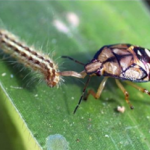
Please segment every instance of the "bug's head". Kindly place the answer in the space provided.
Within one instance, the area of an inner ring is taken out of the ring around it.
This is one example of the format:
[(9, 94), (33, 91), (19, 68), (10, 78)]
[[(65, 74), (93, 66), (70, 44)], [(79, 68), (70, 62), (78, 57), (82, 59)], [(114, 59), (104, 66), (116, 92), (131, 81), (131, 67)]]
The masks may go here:
[(102, 63), (97, 60), (94, 60), (86, 65), (85, 66), (85, 70), (87, 73), (88, 74), (96, 73), (98, 76), (97, 72), (98, 73), (101, 67)]

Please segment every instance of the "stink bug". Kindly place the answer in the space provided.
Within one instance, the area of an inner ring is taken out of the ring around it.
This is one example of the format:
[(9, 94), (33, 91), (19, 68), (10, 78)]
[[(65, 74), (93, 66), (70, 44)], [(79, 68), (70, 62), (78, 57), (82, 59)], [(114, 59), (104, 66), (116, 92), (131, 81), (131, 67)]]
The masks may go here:
[[(107, 80), (109, 77), (114, 78), (115, 78), (116, 83), (123, 93), (124, 93), (126, 102), (128, 103), (131, 109), (133, 109), (133, 107), (130, 102), (129, 99), (129, 94), (120, 82), (119, 80), (126, 80), (127, 83), (140, 91), (150, 95), (149, 91), (140, 87), (133, 83), (134, 82), (146, 82), (150, 80), (150, 51), (144, 48), (137, 46), (136, 46), (129, 44), (115, 44), (113, 45), (108, 45), (104, 46), (98, 51), (90, 62), (86, 64), (84, 64), (70, 57), (66, 56), (61, 56), (64, 58), (68, 58), (84, 66), (84, 70), (83, 71), (79, 73), (72, 71), (67, 71), (59, 72), (59, 75), (66, 76), (71, 76), (79, 78), (83, 78), (87, 75), (89, 75), (88, 79), (84, 87), (83, 92), (78, 103), (78, 104), (75, 109), (74, 112), (75, 113), (79, 106), (83, 98), (87, 99), (90, 93), (95, 99), (99, 98), (103, 90)], [(98, 89), (96, 93), (91, 89), (87, 92), (87, 95), (85, 95), (86, 88), (90, 80), (91, 76), (104, 76), (104, 78), (100, 84)], [(128, 82), (131, 81), (133, 82)]]

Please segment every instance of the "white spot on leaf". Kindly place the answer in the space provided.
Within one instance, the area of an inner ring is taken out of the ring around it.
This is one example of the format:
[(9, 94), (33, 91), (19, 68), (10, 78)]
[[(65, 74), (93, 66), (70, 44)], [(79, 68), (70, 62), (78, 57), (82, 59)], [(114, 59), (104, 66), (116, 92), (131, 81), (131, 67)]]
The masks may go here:
[(63, 138), (63, 136), (59, 134), (54, 134), (56, 135), (51, 135), (46, 138), (46, 144), (47, 150), (69, 150), (69, 144), (65, 138), (64, 136)]
[(79, 24), (79, 18), (75, 13), (71, 12), (67, 14), (67, 19), (70, 24), (75, 27), (77, 27)]
[(105, 135), (105, 137), (109, 138), (109, 135)]
[(6, 73), (2, 73), (1, 76), (4, 76), (2, 77), (6, 76)]
[(118, 106), (117, 109), (118, 112), (124, 113), (125, 109), (125, 107), (124, 106), (120, 107), (122, 106)]
[(71, 31), (69, 29), (62, 21), (58, 20), (54, 20), (53, 23), (53, 24), (56, 28), (58, 30), (61, 32), (65, 33), (66, 34), (67, 34)]

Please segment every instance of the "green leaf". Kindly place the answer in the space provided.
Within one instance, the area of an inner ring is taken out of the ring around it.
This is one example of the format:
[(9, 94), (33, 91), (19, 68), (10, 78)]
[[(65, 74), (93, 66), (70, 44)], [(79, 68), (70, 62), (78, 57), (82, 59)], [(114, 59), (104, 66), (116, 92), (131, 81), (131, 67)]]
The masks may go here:
[[(0, 98), (3, 108), (5, 107), (11, 118), (10, 124), (16, 124), (12, 133), (11, 125), (3, 130), (5, 135), (11, 135), (8, 142), (4, 137), (5, 143), (14, 143), (12, 147), (21, 149), (19, 146), (13, 146), (18, 143), (12, 140), (15, 138), (16, 133), (20, 132), (21, 140), (22, 149), (39, 149), (40, 148), (53, 150), (66, 149), (80, 150), (115, 149), (149, 149), (150, 133), (150, 100), (149, 96), (143, 94), (124, 83), (125, 87), (129, 92), (131, 102), (135, 108), (132, 112), (124, 99), (124, 95), (116, 85), (113, 79), (109, 79), (105, 88), (99, 100), (95, 100), (91, 95), (87, 101), (82, 101), (80, 106), (75, 115), (73, 115), (73, 111), (81, 95), (86, 79), (82, 80), (70, 77), (62, 77), (66, 81), (61, 83), (60, 87), (50, 88), (44, 82), (36, 83), (38, 82), (31, 83), (34, 79), (34, 73), (27, 69), (22, 71), (23, 66), (13, 65), (8, 61), (15, 62), (9, 57), (6, 61), (1, 53), (0, 69)], [(63, 54), (74, 58), (84, 63), (90, 62), (97, 50), (104, 45), (119, 43), (129, 43), (142, 46), (150, 49), (149, 27), (150, 23), (149, 11), (142, 1), (92, 1), (85, 2), (73, 1), (46, 1), (42, 2), (36, 1), (16, 1), (10, 2), (0, 1), (0, 27), (8, 30), (18, 36), (29, 45), (34, 45), (38, 51), (40, 50), (52, 57), (59, 67), (60, 71), (71, 70), (81, 72), (84, 67), (69, 60), (60, 58)], [(103, 77), (93, 77), (87, 89), (93, 88), (96, 91)], [(67, 16), (73, 12), (79, 20), (79, 25), (72, 26), (67, 19)], [(118, 106), (124, 106), (127, 110), (123, 113), (117, 113), (115, 110)], [(55, 27), (59, 20), (66, 26), (60, 29)], [(149, 83), (143, 83), (139, 85), (150, 90)], [(7, 118), (2, 113), (3, 121)], [(0, 128), (5, 128), (5, 125)]]

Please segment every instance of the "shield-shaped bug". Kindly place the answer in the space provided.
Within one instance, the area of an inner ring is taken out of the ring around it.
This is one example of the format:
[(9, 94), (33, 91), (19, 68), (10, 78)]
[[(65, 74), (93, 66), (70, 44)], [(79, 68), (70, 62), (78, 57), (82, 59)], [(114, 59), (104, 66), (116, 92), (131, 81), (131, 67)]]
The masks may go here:
[[(74, 112), (75, 113), (79, 106), (83, 98), (87, 99), (90, 93), (95, 99), (99, 98), (103, 90), (107, 80), (109, 77), (114, 78), (115, 78), (116, 83), (123, 93), (124, 93), (126, 102), (128, 103), (131, 109), (133, 109), (133, 107), (130, 102), (129, 99), (129, 94), (120, 82), (119, 80), (126, 80), (127, 83), (140, 91), (150, 95), (149, 91), (140, 87), (133, 83), (134, 82), (145, 82), (150, 80), (150, 51), (147, 49), (129, 44), (115, 44), (113, 45), (108, 45), (104, 46), (98, 51), (96, 53), (92, 60), (88, 63), (84, 64), (70, 57), (66, 56), (61, 56), (64, 58), (68, 58), (84, 66), (84, 70), (83, 71), (79, 73), (72, 71), (67, 71), (59, 72), (59, 75), (64, 76), (71, 76), (79, 78), (83, 78), (87, 75), (89, 75), (88, 79), (84, 87), (83, 92), (75, 109)], [(96, 92), (91, 89), (87, 92), (87, 95), (85, 95), (85, 92), (88, 84), (90, 80), (91, 76), (104, 76), (104, 78), (100, 84), (98, 88), (97, 92)]]

